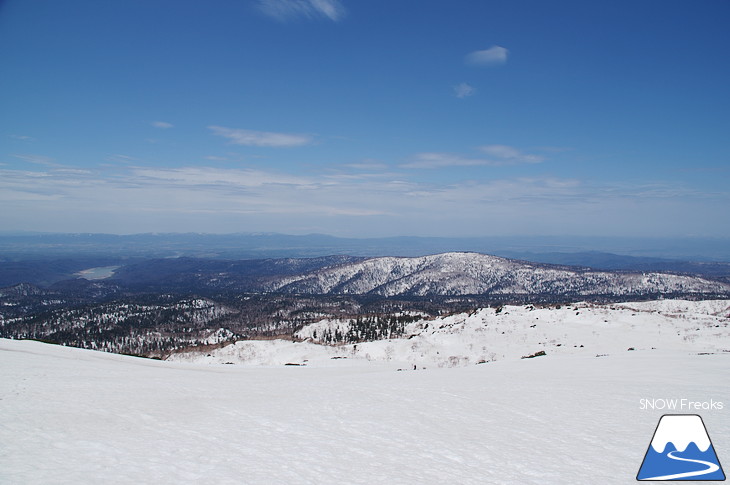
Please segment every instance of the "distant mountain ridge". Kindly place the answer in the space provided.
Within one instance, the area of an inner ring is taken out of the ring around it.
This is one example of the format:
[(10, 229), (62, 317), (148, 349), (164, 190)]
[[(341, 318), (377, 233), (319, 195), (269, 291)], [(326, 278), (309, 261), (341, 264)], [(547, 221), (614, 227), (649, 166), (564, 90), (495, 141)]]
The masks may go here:
[(202, 293), (212, 297), (218, 292), (239, 293), (270, 293), (316, 295), (369, 295), (381, 297), (407, 296), (412, 297), (477, 295), (483, 297), (529, 299), (536, 297), (541, 301), (573, 299), (686, 297), (713, 298), (730, 297), (730, 284), (722, 278), (705, 278), (697, 275), (657, 272), (599, 270), (583, 267), (530, 262), (473, 252), (449, 252), (419, 257), (385, 257), (365, 258), (340, 255), (314, 258), (283, 258), (248, 260), (227, 260), (183, 257), (136, 261), (120, 265), (110, 278), (89, 282), (77, 275), (46, 287), (51, 291), (84, 295), (114, 294), (123, 291)]
[(608, 263), (613, 266), (605, 269), (616, 269), (616, 263), (625, 269), (638, 263), (656, 263), (658, 258), (676, 261), (730, 262), (730, 238), (681, 237), (677, 238), (558, 236), (497, 236), (463, 237), (448, 236), (434, 237), (411, 236), (352, 238), (319, 234), (297, 235), (269, 233), (232, 233), (228, 234), (174, 233), (118, 235), (108, 234), (33, 233), (4, 233), (0, 230), (0, 260), (21, 260), (101, 257), (123, 259), (144, 259), (186, 256), (190, 257), (224, 259), (252, 259), (353, 255), (365, 257), (399, 256), (412, 257), (454, 251), (470, 251), (541, 262), (592, 266)]
[(358, 258), (343, 256), (315, 258), (252, 260), (224, 260), (201, 258), (171, 258), (134, 262), (120, 267), (109, 278), (88, 280), (78, 276), (41, 287), (25, 283), (0, 289), (0, 337), (41, 339), (67, 345), (158, 357), (176, 348), (237, 338), (291, 335), (303, 326), (325, 319), (360, 322), (368, 328), (358, 330), (361, 339), (398, 334), (415, 316), (437, 316), (492, 306), (497, 308), (507, 304), (561, 305), (578, 301), (593, 303), (670, 299), (730, 301), (730, 285), (725, 282), (681, 274), (601, 271), (586, 268), (532, 263), (482, 254), (451, 252), (419, 257)]
[(0, 233), (0, 288), (27, 282), (44, 288), (79, 276), (79, 272), (94, 268), (118, 266), (117, 280), (133, 283), (143, 280), (153, 287), (162, 283), (177, 282), (177, 287), (188, 285), (192, 288), (211, 282), (209, 276), (214, 269), (229, 276), (219, 281), (217, 285), (240, 291), (255, 291), (265, 274), (306, 273), (322, 261), (336, 257), (352, 261), (383, 257), (419, 257), (457, 251), (473, 252), (538, 263), (588, 267), (594, 270), (679, 273), (730, 283), (730, 239), (714, 238), (690, 238), (668, 239), (535, 236), (529, 237), (416, 237), (346, 238), (317, 234), (303, 235), (234, 233), (230, 234), (138, 234), (134, 235)]
[(266, 291), (311, 294), (370, 294), (388, 297), (396, 296), (498, 295), (534, 296), (541, 295), (586, 297), (591, 296), (636, 296), (690, 294), (730, 295), (730, 284), (691, 276), (661, 273), (638, 273), (607, 271), (596, 271), (583, 268), (532, 263), (476, 253), (463, 253), (451, 252), (422, 257), (406, 258), (387, 257), (375, 258), (319, 269), (309, 273), (283, 277), (266, 286)]

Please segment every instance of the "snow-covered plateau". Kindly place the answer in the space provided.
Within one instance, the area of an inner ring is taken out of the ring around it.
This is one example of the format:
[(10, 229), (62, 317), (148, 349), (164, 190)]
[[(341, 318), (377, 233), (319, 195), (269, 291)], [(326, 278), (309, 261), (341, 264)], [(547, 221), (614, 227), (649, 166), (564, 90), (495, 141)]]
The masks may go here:
[[(660, 417), (667, 413), (701, 414), (721, 463), (730, 460), (730, 416), (728, 301), (657, 301), (608, 305), (575, 304), (559, 308), (505, 307), (409, 324), (410, 337), (340, 347), (279, 340), (230, 345), (215, 351), (177, 355), (188, 362), (157, 361), (27, 341), (0, 340), (0, 483), (44, 484), (49, 483), (389, 484), (633, 484)], [(692, 409), (667, 409), (644, 404), (669, 401), (716, 404)], [(312, 333), (344, 322), (320, 322), (301, 331)], [(543, 350), (546, 356), (520, 359)], [(260, 365), (224, 365), (223, 361)]]
[(582, 303), (541, 307), (530, 305), (485, 308), (469, 314), (460, 314), (429, 320), (421, 320), (405, 325), (404, 337), (343, 345), (319, 345), (334, 334), (347, 335), (354, 323), (350, 320), (323, 320), (306, 326), (295, 335), (301, 342), (278, 340), (247, 340), (213, 350), (184, 352), (171, 355), (168, 360), (201, 363), (227, 363), (257, 365), (326, 365), (332, 360), (396, 362), (405, 368), (422, 367), (453, 367), (533, 356), (542, 352), (547, 356), (559, 355), (600, 356), (636, 350), (667, 350), (709, 352), (730, 352), (730, 300), (689, 301), (681, 300), (657, 300), (646, 302), (603, 304)]

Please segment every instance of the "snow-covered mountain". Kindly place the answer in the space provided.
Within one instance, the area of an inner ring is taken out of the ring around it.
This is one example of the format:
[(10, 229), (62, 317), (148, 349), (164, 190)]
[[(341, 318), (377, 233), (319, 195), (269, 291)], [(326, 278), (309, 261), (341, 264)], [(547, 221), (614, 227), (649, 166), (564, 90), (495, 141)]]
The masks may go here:
[(633, 273), (583, 270), (579, 268), (531, 263), (476, 253), (453, 252), (414, 258), (382, 257), (321, 269), (304, 274), (284, 277), (268, 285), (267, 290), (292, 293), (315, 294), (371, 294), (389, 297), (401, 295), (425, 296), (430, 295), (456, 295), (533, 296), (542, 295), (576, 297), (605, 296), (686, 295), (690, 294), (711, 295), (730, 295), (730, 285), (697, 277), (662, 273)]

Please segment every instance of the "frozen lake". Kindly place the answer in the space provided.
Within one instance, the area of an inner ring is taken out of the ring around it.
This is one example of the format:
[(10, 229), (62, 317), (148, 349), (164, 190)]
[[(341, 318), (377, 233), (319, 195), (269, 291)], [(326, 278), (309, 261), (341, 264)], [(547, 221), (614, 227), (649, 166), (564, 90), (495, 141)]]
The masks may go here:
[(116, 269), (117, 269), (121, 266), (106, 266), (102, 267), (97, 267), (88, 269), (75, 273), (75, 275), (88, 280), (96, 280), (105, 279), (111, 277)]

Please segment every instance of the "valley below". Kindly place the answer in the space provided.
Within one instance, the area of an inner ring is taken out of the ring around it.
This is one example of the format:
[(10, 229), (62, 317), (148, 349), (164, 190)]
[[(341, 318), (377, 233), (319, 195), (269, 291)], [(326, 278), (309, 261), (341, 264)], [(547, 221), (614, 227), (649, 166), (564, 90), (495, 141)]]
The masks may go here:
[[(595, 326), (596, 336), (614, 328), (634, 334), (648, 330), (625, 317), (628, 310), (610, 305), (618, 303), (677, 299), (691, 301), (724, 300), (730, 298), (730, 286), (721, 275), (619, 270), (606, 270), (514, 260), (479, 253), (453, 252), (427, 256), (366, 258), (340, 255), (327, 257), (242, 260), (191, 258), (135, 259), (111, 265), (109, 259), (93, 259), (98, 265), (83, 268), (83, 260), (61, 260), (44, 264), (38, 261), (5, 263), (4, 279), (12, 284), (0, 289), (0, 338), (40, 340), (75, 347), (162, 359), (190, 349), (223, 347), (246, 340), (279, 339), (328, 347), (358, 346), (357, 356), (380, 355), (381, 351), (364, 352), (369, 342), (403, 338), (416, 347), (406, 360), (418, 360), (429, 338), (458, 332), (475, 341), (469, 351), (461, 351), (466, 362), (492, 361), (510, 354), (496, 345), (516, 331), (527, 345), (518, 352), (563, 351), (567, 348), (591, 349), (590, 340), (567, 339), (550, 329), (568, 325)], [(676, 337), (690, 342), (710, 334), (706, 328), (678, 328), (675, 336), (666, 329), (672, 317), (666, 315), (661, 341)], [(525, 312), (531, 312), (519, 321), (530, 322), (529, 332), (514, 324), (515, 316)], [(59, 278), (65, 271), (70, 276), (52, 283), (38, 284), (50, 278)], [(662, 314), (663, 306), (637, 312)], [(513, 306), (502, 313), (494, 313), (506, 305)], [(626, 342), (627, 348), (646, 344)], [(406, 352), (393, 348), (389, 354)]]

